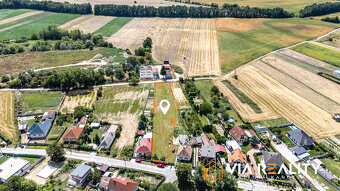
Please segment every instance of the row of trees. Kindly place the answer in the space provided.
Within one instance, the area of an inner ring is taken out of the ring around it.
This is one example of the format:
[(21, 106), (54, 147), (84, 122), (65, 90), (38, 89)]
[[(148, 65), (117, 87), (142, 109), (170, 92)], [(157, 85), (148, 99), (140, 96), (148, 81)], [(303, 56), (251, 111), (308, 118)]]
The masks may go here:
[(222, 8), (212, 7), (198, 7), (176, 6), (158, 7), (158, 8), (150, 6), (137, 6), (119, 5), (107, 4), (105, 5), (95, 5), (94, 10), (96, 15), (114, 16), (131, 17), (161, 17), (178, 18), (176, 17), (185, 18), (189, 17), (196, 18), (207, 18), (224, 17), (247, 18), (284, 18), (293, 17), (293, 14), (290, 13), (281, 8), (276, 8), (272, 9), (243, 6), (241, 7), (236, 4), (231, 5), (226, 3)]
[(100, 69), (96, 71), (90, 69), (86, 70), (78, 69), (71, 69), (73, 70), (49, 71), (43, 71), (35, 72), (31, 70), (27, 72), (19, 74), (18, 78), (10, 82), (9, 83), (9, 88), (34, 88), (38, 87), (53, 88), (60, 88), (64, 90), (83, 88), (86, 88), (90, 86), (103, 84), (105, 82), (104, 75), (104, 71)]
[(324, 15), (332, 13), (340, 12), (340, 2), (333, 2), (335, 3), (330, 2), (326, 2), (326, 3), (317, 4), (315, 3), (311, 5), (307, 6), (303, 9), (299, 11), (299, 16), (302, 17), (317, 16)]
[(90, 4), (91, 3), (79, 4), (71, 4), (67, 2), (64, 3), (51, 1), (45, 1), (25, 0), (4, 0), (0, 1), (0, 8), (3, 9), (7, 8), (12, 9), (24, 8), (27, 9), (34, 9), (47, 11), (58, 12), (66, 13), (79, 14), (92, 14), (92, 8)]
[(339, 17), (337, 16), (335, 17), (326, 17), (321, 19), (321, 21), (329, 22), (334, 23), (340, 23)]

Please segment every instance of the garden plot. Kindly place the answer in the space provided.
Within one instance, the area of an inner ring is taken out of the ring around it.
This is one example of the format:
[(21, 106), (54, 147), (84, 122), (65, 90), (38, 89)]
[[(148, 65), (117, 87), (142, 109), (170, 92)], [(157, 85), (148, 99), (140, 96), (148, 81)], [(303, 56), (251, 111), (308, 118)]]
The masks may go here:
[(64, 97), (63, 92), (59, 92), (55, 91), (57, 92), (39, 92), (27, 93), (21, 92), (18, 97), (20, 102), (20, 105), (22, 109), (22, 113), (24, 114), (41, 113), (51, 110), (57, 110), (62, 101)]
[[(283, 72), (285, 71), (278, 70), (268, 63), (272, 63), (276, 62), (275, 59), (280, 60), (272, 57), (266, 57), (262, 60), (265, 62), (260, 61), (255, 63), (254, 66), (255, 66), (262, 71), (288, 88), (297, 94), (314, 104), (320, 107), (324, 110), (330, 113), (335, 113), (340, 112), (340, 105), (339, 103), (320, 93), (316, 90), (306, 85), (295, 78), (294, 79), (294, 74), (290, 74)], [(333, 90), (323, 90), (330, 93), (334, 92), (334, 94), (340, 90), (337, 88)], [(332, 82), (328, 80), (330, 85)], [(319, 82), (314, 82), (317, 83)]]
[(340, 124), (334, 121), (329, 113), (305, 99), (286, 87), (263, 72), (253, 66), (248, 66), (239, 70), (238, 71), (238, 87), (259, 105), (264, 104), (274, 112), (282, 116), (302, 129), (311, 136), (317, 139), (340, 133)]
[(17, 127), (14, 122), (15, 121), (14, 116), (14, 93), (11, 91), (3, 91), (1, 92), (0, 93), (0, 133), (4, 135), (13, 142), (14, 139), (17, 139), (16, 134), (17, 136)]
[(75, 107), (79, 106), (83, 106), (89, 108), (91, 108), (96, 98), (96, 91), (88, 90), (83, 90), (79, 91), (72, 91), (68, 92), (66, 96), (62, 106), (60, 110), (63, 112), (73, 112)]
[(189, 102), (187, 100), (181, 88), (179, 83), (173, 83), (172, 86), (173, 93), (177, 103), (178, 104), (180, 109), (189, 108), (190, 108)]
[[(221, 73), (219, 61), (215, 21), (214, 19), (197, 19), (167, 18), (135, 18), (128, 23), (107, 40), (117, 47), (125, 49), (127, 48), (133, 51), (142, 45), (143, 40), (147, 37), (151, 37), (153, 41), (153, 50), (152, 55), (155, 60), (160, 63), (167, 59), (171, 64), (175, 64), (181, 67), (186, 75), (190, 76), (209, 75), (220, 75)], [(126, 39), (123, 41), (120, 39)]]
[(94, 32), (115, 18), (116, 17), (100, 16), (88, 15), (84, 15), (68, 22), (60, 26), (60, 27), (64, 29), (73, 30), (78, 29), (85, 33), (90, 33)]
[(103, 95), (99, 100), (95, 101), (94, 106), (95, 108), (94, 113), (98, 119), (103, 121), (107, 121), (113, 124), (122, 124), (122, 131), (120, 137), (114, 146), (119, 149), (133, 145), (134, 141), (135, 132), (137, 131), (138, 123), (138, 118), (144, 108), (148, 94), (149, 90), (149, 85), (140, 85), (136, 87), (130, 86), (120, 86), (110, 87), (104, 88)]
[(23, 18), (38, 14), (43, 13), (43, 11), (34, 11), (25, 13), (15, 16), (11, 17), (6, 19), (0, 20), (0, 25), (12, 22)]

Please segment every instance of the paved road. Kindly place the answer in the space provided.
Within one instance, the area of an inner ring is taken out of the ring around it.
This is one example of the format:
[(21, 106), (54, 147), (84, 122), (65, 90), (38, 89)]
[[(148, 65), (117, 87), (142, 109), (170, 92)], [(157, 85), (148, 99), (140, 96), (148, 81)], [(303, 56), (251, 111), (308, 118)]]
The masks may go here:
[[(142, 170), (157, 173), (163, 174), (166, 178), (165, 182), (173, 182), (177, 180), (177, 177), (174, 168), (170, 169), (170, 167), (164, 168), (164, 169), (149, 165), (139, 163), (135, 163), (133, 160), (129, 161), (124, 161), (110, 158), (97, 156), (88, 153), (68, 152), (67, 150), (65, 157), (67, 158), (83, 160), (84, 161), (100, 163), (105, 164), (112, 166), (119, 167), (126, 167), (138, 170)], [(0, 150), (4, 153), (25, 154), (27, 154), (46, 155), (46, 151), (42, 149), (35, 149), (7, 148), (3, 148), (1, 149)]]

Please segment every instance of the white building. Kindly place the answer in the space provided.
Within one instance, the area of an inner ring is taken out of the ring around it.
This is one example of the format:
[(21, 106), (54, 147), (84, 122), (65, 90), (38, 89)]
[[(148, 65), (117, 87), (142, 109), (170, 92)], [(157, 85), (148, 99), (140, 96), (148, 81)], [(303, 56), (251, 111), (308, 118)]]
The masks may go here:
[(25, 160), (21, 158), (14, 158), (12, 157), (8, 159), (0, 165), (0, 181), (3, 182), (4, 182), (12, 176), (17, 175), (18, 175), (26, 170), (30, 165), (29, 161)]

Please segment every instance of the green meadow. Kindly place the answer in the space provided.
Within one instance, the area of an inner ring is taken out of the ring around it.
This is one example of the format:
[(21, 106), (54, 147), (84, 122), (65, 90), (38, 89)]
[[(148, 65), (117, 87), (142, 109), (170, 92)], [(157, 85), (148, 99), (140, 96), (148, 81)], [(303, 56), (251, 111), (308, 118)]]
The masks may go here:
[(16, 16), (22, 14), (29, 12), (31, 12), (35, 10), (27, 9), (1, 9), (0, 14), (0, 20), (2, 20)]
[(110, 37), (131, 20), (134, 19), (131, 17), (117, 17), (93, 33), (98, 33), (103, 35), (105, 37)]

